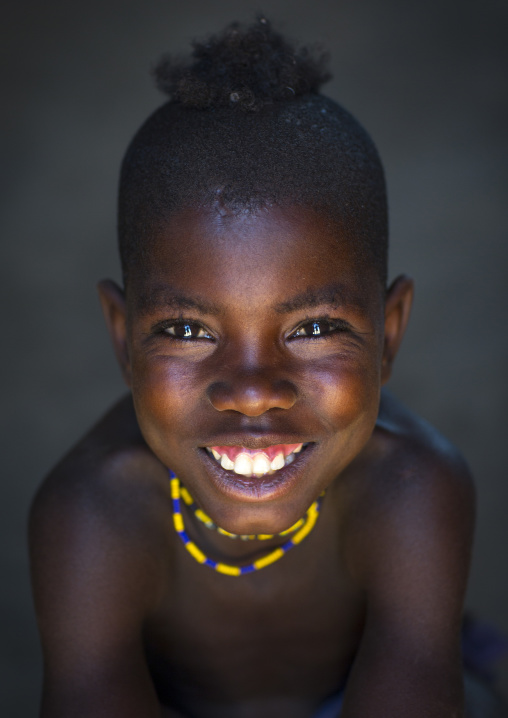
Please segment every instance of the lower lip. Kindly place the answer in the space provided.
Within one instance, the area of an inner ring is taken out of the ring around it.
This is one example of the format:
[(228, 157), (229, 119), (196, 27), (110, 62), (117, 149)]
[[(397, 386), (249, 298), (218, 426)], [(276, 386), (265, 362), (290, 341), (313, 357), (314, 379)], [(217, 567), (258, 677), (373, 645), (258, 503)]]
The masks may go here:
[(259, 478), (240, 475), (226, 470), (204, 449), (200, 449), (206, 464), (208, 473), (215, 488), (223, 494), (234, 500), (253, 502), (270, 501), (282, 498), (291, 492), (296, 484), (301, 480), (302, 474), (315, 447), (315, 443), (311, 443), (295, 455), (293, 462), (271, 474), (267, 474)]

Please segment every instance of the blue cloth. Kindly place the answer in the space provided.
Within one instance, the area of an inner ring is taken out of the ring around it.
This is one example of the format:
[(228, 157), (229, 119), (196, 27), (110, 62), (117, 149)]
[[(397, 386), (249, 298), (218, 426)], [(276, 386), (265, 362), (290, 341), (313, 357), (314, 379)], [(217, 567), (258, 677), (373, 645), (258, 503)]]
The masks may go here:
[(462, 632), (462, 651), (464, 667), (471, 672), (489, 683), (494, 683), (496, 678), (496, 663), (508, 654), (508, 637), (501, 632), (498, 628), (467, 613), (463, 619)]
[(339, 718), (343, 702), (344, 690), (343, 690), (332, 696), (325, 701), (314, 715), (313, 718)]

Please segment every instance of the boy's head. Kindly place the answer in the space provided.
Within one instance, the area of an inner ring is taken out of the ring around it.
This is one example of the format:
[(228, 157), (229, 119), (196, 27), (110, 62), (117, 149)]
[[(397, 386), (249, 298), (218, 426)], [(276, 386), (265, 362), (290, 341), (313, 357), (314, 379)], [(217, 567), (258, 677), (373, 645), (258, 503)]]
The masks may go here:
[(155, 233), (175, 212), (191, 207), (213, 207), (221, 216), (255, 212), (270, 206), (305, 206), (318, 211), (343, 232), (355, 237), (353, 248), (358, 258), (374, 265), (384, 286), (386, 279), (387, 249), (387, 210), (383, 170), (375, 146), (363, 128), (346, 110), (317, 92), (320, 85), (330, 77), (325, 68), (325, 56), (294, 49), (262, 19), (246, 30), (232, 24), (219, 36), (195, 45), (192, 65), (162, 60), (155, 72), (159, 86), (170, 94), (171, 100), (154, 113), (139, 130), (128, 149), (122, 166), (119, 203), (119, 241), (125, 283), (134, 267), (143, 267), (142, 259)]
[[(323, 489), (360, 454), (372, 434), (378, 412), (380, 387), (386, 380), (407, 321), (411, 296), (411, 283), (402, 278), (385, 291), (387, 226), (383, 170), (371, 139), (346, 111), (316, 93), (322, 62), (294, 54), (262, 21), (243, 34), (233, 26), (218, 40), (197, 48), (197, 69), (161, 70), (176, 98), (155, 113), (136, 135), (123, 163), (120, 193), (120, 244), (127, 295), (110, 281), (100, 284), (101, 299), (123, 373), (132, 391), (137, 419), (146, 442), (162, 463), (175, 471), (204, 510), (222, 527), (236, 534), (274, 533), (287, 528), (300, 518)], [(254, 459), (280, 461), (281, 452), (289, 464), (255, 471)], [(296, 457), (290, 448), (303, 447)]]

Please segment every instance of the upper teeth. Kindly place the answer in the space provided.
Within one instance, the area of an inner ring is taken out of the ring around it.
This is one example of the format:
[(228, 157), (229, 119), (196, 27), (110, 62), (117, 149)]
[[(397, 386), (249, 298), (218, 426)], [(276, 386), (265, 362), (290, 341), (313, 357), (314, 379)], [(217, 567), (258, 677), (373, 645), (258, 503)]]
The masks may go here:
[(221, 465), (224, 469), (228, 470), (232, 470), (234, 468), (234, 464), (229, 458), (226, 454), (223, 454), (221, 458)]
[(292, 452), (286, 458), (282, 450), (270, 461), (269, 457), (262, 451), (252, 454), (245, 451), (240, 452), (233, 461), (228, 457), (226, 453), (221, 454), (214, 449), (210, 449), (209, 451), (225, 470), (231, 470), (238, 474), (250, 477), (254, 474), (259, 477), (268, 474), (272, 473), (291, 463), (294, 459), (296, 454), (301, 450), (302, 446), (301, 444)]

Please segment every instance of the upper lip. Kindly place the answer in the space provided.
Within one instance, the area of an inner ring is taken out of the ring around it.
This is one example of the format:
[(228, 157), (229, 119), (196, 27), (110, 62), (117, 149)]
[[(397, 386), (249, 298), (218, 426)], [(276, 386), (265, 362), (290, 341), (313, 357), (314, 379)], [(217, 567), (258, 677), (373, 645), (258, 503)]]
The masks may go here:
[(248, 449), (262, 449), (271, 446), (286, 444), (310, 443), (310, 440), (306, 437), (296, 435), (278, 434), (251, 435), (242, 434), (240, 435), (231, 435), (215, 438), (200, 444), (201, 448), (208, 448), (214, 446), (236, 446)]

